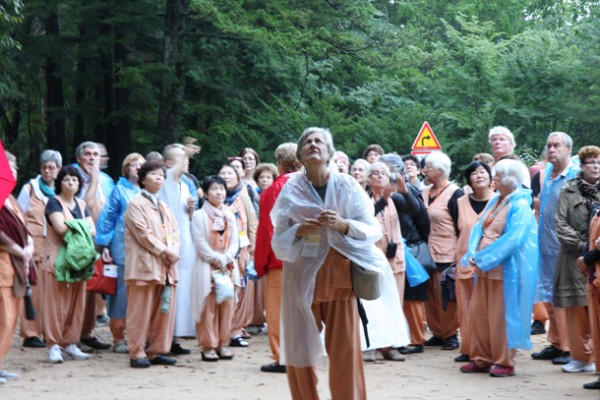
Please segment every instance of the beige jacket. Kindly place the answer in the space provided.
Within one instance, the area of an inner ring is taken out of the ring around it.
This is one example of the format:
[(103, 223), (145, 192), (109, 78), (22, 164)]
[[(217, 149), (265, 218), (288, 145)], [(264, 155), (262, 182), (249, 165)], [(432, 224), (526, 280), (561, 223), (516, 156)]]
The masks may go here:
[(126, 252), (125, 267), (125, 281), (129, 284), (143, 284), (147, 283), (164, 284), (168, 275), (170, 284), (175, 284), (178, 280), (176, 264), (164, 265), (160, 256), (166, 249), (170, 249), (173, 253), (178, 254), (180, 245), (179, 230), (175, 216), (166, 203), (160, 202), (161, 211), (164, 219), (164, 224), (161, 219), (159, 208), (149, 199), (140, 194), (130, 202), (124, 217), (126, 226), (125, 243)]

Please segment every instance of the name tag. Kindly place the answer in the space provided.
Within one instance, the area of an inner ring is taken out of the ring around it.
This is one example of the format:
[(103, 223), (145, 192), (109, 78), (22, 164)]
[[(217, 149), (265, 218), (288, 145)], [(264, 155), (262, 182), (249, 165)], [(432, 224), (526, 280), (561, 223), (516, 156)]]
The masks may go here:
[(104, 276), (106, 277), (113, 278), (117, 278), (118, 274), (118, 266), (113, 264), (105, 264), (104, 267)]
[(240, 241), (240, 248), (248, 247), (250, 244), (250, 242), (247, 234), (246, 231), (240, 231), (239, 235)]
[(311, 258), (315, 258), (318, 256), (321, 238), (319, 235), (308, 235), (304, 237), (304, 241), (301, 256)]

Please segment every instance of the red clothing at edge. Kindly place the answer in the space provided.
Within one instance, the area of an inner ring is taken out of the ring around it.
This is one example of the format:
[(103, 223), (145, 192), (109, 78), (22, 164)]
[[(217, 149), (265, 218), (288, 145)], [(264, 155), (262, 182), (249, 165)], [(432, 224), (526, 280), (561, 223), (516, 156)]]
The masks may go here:
[(270, 214), (277, 198), (283, 187), (293, 172), (288, 172), (277, 177), (273, 184), (263, 192), (260, 198), (260, 206), (259, 223), (257, 231), (256, 247), (254, 256), (255, 268), (259, 277), (263, 277), (268, 269), (281, 269), (283, 264), (274, 254), (271, 245), (274, 229), (270, 216)]

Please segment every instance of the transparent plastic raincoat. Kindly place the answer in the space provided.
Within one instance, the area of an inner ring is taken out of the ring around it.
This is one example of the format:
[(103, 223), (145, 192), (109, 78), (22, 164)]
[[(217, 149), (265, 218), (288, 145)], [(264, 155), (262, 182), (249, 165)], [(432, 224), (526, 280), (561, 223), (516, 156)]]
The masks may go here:
[[(483, 234), (481, 219), (474, 227), (470, 235), (467, 253), (460, 261), (463, 266), (469, 266), (469, 259), (473, 257), (478, 267), (485, 272), (503, 266), (503, 284), (505, 308), (506, 334), (509, 349), (528, 349), (532, 347), (530, 340), (531, 327), (530, 326), (532, 310), (535, 294), (538, 269), (538, 251), (537, 228), (535, 217), (530, 207), (531, 197), (531, 190), (520, 188), (510, 196), (509, 207), (504, 233), (494, 242), (484, 249), (476, 251)], [(494, 206), (499, 200), (498, 194), (489, 201), (486, 210)]]
[[(365, 268), (380, 271), (391, 268), (383, 253), (374, 244), (382, 236), (380, 224), (374, 215), (373, 204), (357, 181), (348, 175), (340, 174), (330, 168), (330, 175), (327, 185), (325, 201), (321, 199), (308, 180), (304, 173), (299, 173), (290, 178), (282, 190), (270, 215), (275, 229), (272, 245), (275, 255), (284, 262), (282, 284), (281, 325), (281, 345), (282, 353), (280, 362), (285, 365), (300, 367), (323, 365), (324, 360), (321, 339), (311, 308), (313, 298), (316, 275), (331, 247)], [(349, 230), (346, 235), (331, 229), (320, 230), (320, 244), (314, 257), (302, 256), (306, 239), (295, 240), (295, 236), (300, 224), (308, 218), (316, 219), (321, 211), (326, 209), (335, 211), (349, 222)], [(380, 277), (380, 281), (384, 288), (395, 284), (392, 279), (389, 284), (383, 279), (383, 272)], [(397, 289), (394, 295), (398, 298)]]

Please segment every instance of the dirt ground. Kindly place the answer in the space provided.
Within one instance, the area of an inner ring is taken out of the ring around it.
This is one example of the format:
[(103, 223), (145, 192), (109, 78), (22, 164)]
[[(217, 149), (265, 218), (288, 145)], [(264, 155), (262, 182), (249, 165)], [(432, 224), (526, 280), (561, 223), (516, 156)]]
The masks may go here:
[[(21, 373), (21, 380), (0, 385), (0, 400), (47, 399), (67, 400), (184, 399), (212, 399), (277, 400), (290, 398), (285, 374), (260, 373), (260, 365), (269, 362), (269, 351), (266, 334), (253, 336), (249, 349), (232, 349), (236, 355), (232, 361), (202, 362), (199, 348), (194, 340), (181, 340), (182, 345), (193, 349), (191, 356), (179, 356), (177, 365), (172, 367), (154, 366), (144, 370), (130, 369), (127, 355), (115, 354), (111, 351), (96, 352), (91, 360), (83, 361), (67, 361), (62, 364), (52, 365), (47, 362), (47, 350), (22, 348), (20, 338), (16, 338), (5, 362), (5, 369)], [(597, 377), (590, 373), (567, 374), (547, 361), (533, 361), (528, 350), (517, 355), (517, 375), (509, 378), (493, 378), (485, 374), (462, 374), (453, 359), (458, 353), (454, 351), (443, 351), (439, 348), (426, 348), (425, 353), (408, 356), (405, 362), (380, 361), (365, 365), (368, 397), (375, 400), (390, 399), (430, 400), (435, 399), (599, 399), (598, 391), (584, 390), (581, 384), (592, 381)], [(327, 382), (327, 370), (319, 370), (321, 399), (330, 398)], [(543, 335), (534, 337), (534, 352), (546, 345)], [(109, 338), (108, 328), (97, 328), (97, 334), (105, 340)]]

